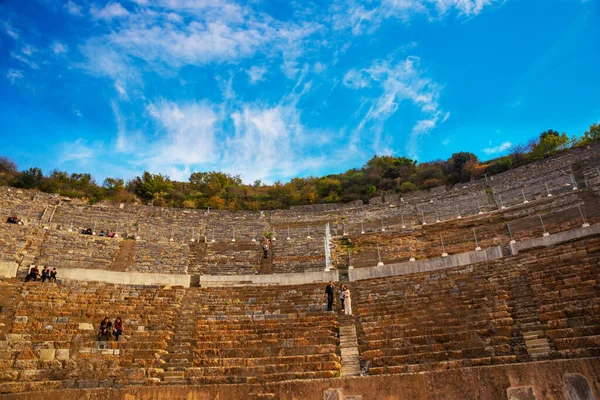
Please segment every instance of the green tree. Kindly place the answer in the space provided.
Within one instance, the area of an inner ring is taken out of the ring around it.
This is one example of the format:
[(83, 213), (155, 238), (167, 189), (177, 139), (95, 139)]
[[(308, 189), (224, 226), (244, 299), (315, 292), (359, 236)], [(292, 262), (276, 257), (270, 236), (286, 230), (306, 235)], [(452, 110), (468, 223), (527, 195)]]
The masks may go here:
[(128, 182), (128, 187), (136, 194), (142, 198), (148, 200), (152, 199), (156, 194), (168, 192), (173, 186), (168, 176), (160, 174), (152, 174), (146, 171), (145, 171), (141, 177), (137, 177)]
[(571, 142), (566, 133), (559, 134), (555, 131), (549, 130), (540, 134), (539, 141), (535, 144), (534, 144), (529, 157), (533, 160), (537, 160), (554, 155), (559, 150), (567, 147), (567, 145)]
[(587, 145), (594, 141), (599, 140), (600, 140), (600, 124), (597, 123), (590, 126), (589, 130), (586, 131), (583, 136), (577, 143), (577, 145)]
[(18, 178), (17, 178), (15, 186), (28, 189), (38, 188), (42, 185), (44, 177), (41, 169), (37, 167), (34, 167), (22, 172)]

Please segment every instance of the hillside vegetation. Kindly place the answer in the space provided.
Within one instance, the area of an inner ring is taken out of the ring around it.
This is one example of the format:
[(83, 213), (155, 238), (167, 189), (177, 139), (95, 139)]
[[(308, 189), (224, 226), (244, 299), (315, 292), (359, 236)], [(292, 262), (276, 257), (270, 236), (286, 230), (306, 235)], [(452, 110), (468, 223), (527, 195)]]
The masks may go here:
[(341, 173), (320, 177), (294, 178), (288, 183), (276, 182), (269, 186), (257, 181), (252, 184), (244, 184), (240, 177), (220, 172), (196, 172), (190, 175), (189, 182), (176, 182), (163, 175), (147, 172), (127, 182), (119, 178), (108, 178), (99, 186), (89, 173), (69, 173), (56, 170), (45, 176), (39, 167), (19, 171), (17, 165), (7, 157), (0, 157), (0, 185), (39, 190), (87, 200), (92, 203), (104, 200), (130, 203), (141, 202), (170, 207), (226, 209), (283, 209), (290, 206), (334, 202), (345, 202), (359, 199), (367, 200), (379, 194), (409, 192), (415, 190), (472, 181), (532, 162), (549, 157), (573, 147), (584, 146), (600, 139), (600, 124), (594, 124), (580, 137), (570, 137), (552, 130), (545, 131), (525, 145), (514, 145), (506, 156), (486, 161), (479, 160), (473, 153), (461, 152), (453, 154), (449, 159), (420, 163), (404, 157), (374, 156), (364, 166)]

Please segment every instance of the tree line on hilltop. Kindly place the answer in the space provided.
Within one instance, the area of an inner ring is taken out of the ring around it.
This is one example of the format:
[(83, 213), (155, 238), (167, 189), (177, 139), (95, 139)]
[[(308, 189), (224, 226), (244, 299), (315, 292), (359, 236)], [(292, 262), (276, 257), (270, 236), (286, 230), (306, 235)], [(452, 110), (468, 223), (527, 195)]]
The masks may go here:
[(55, 170), (45, 177), (40, 168), (19, 171), (17, 165), (7, 157), (0, 157), (0, 185), (44, 191), (87, 200), (91, 203), (106, 200), (127, 203), (141, 202), (158, 206), (239, 210), (282, 209), (290, 206), (358, 200), (367, 200), (379, 194), (400, 193), (477, 180), (486, 175), (492, 175), (552, 156), (569, 148), (584, 146), (600, 139), (600, 124), (593, 124), (583, 136), (570, 138), (564, 133), (548, 130), (526, 144), (513, 145), (505, 156), (486, 161), (479, 160), (477, 156), (469, 152), (454, 153), (449, 159), (419, 163), (406, 157), (374, 156), (363, 167), (351, 169), (343, 173), (319, 177), (293, 178), (290, 182), (284, 183), (278, 181), (271, 185), (265, 185), (259, 179), (252, 184), (244, 184), (239, 176), (216, 171), (192, 173), (188, 182), (177, 182), (164, 175), (147, 172), (126, 182), (120, 178), (108, 178), (99, 186), (89, 173), (71, 173)]

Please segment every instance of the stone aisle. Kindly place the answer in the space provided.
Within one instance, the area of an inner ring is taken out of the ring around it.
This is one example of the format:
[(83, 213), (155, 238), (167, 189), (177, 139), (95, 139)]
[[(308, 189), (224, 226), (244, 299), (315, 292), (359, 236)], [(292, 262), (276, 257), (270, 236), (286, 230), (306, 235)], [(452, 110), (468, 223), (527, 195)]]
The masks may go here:
[(356, 322), (354, 316), (340, 315), (339, 319), (340, 327), (340, 342), (341, 362), (342, 366), (341, 373), (341, 377), (354, 376), (360, 376), (360, 362), (356, 329)]

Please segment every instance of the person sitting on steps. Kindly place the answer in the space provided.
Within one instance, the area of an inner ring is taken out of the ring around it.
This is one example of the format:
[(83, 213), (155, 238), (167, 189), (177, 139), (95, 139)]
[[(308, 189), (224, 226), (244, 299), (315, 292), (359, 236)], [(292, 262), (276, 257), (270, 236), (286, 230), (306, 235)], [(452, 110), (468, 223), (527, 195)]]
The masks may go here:
[(49, 272), (50, 272), (47, 266), (44, 266), (44, 267), (41, 274), (41, 282), (43, 283), (47, 280), (45, 279), (49, 279)]
[(120, 335), (122, 335), (122, 331), (123, 329), (122, 325), (123, 325), (121, 317), (117, 317), (115, 320), (113, 328), (113, 335), (116, 341), (118, 341)]
[(8, 223), (15, 224), (23, 225), (23, 222), (16, 216), (12, 216), (8, 217), (6, 222)]
[(55, 284), (56, 280), (57, 272), (56, 268), (53, 268), (51, 272), (49, 269), (49, 282), (54, 282)]
[(98, 336), (98, 340), (102, 340), (104, 337), (107, 341), (109, 339), (112, 333), (112, 324), (109, 319), (108, 317), (105, 317), (100, 324)]
[(37, 266), (33, 266), (30, 270), (26, 277), (25, 282), (29, 282), (31, 280), (36, 281), (39, 276), (40, 278), (40, 273), (38, 268)]

